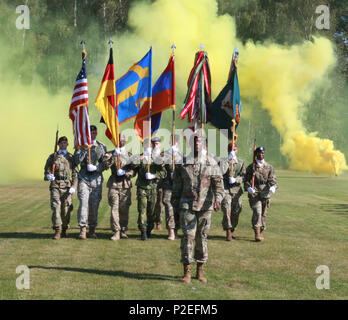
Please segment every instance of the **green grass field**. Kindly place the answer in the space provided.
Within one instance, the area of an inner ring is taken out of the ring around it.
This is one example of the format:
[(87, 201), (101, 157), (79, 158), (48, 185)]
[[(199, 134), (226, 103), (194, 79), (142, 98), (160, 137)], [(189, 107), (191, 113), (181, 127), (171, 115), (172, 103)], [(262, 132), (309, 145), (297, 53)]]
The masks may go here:
[[(58, 241), (50, 240), (53, 233), (51, 228), (48, 183), (39, 182), (6, 186), (0, 186), (0, 299), (203, 299), (348, 299), (348, 199), (347, 194), (348, 174), (337, 177), (318, 176), (306, 173), (278, 170), (277, 174), (280, 187), (273, 199), (268, 215), (268, 228), (265, 233), (265, 241), (257, 244), (253, 240), (253, 231), (250, 226), (251, 214), (246, 195), (243, 196), (243, 208), (237, 233), (237, 241), (225, 242), (225, 235), (221, 227), (222, 212), (213, 213), (213, 221), (209, 236), (209, 259), (206, 269), (208, 284), (200, 283), (194, 279), (191, 284), (183, 284), (179, 280), (182, 275), (182, 266), (180, 262), (180, 240), (171, 241), (167, 240), (166, 230), (155, 232), (153, 238), (145, 242), (139, 240), (139, 233), (136, 226), (136, 201), (133, 189), (133, 203), (131, 208), (128, 240), (110, 241), (109, 216), (105, 185), (99, 213), (98, 240), (76, 241), (78, 233), (76, 214), (78, 203), (75, 195), (69, 238)], [(16, 289), (16, 268), (19, 264), (30, 266), (30, 290), (20, 290)], [(315, 272), (318, 265), (327, 265), (330, 270), (330, 290), (320, 290), (316, 289), (316, 280), (319, 275)]]

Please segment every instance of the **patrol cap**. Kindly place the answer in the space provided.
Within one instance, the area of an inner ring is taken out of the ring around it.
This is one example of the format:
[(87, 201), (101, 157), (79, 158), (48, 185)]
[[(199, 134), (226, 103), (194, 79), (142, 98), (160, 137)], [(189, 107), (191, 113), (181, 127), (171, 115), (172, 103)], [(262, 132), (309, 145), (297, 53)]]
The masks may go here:
[(122, 133), (120, 133), (119, 138), (120, 141), (126, 141), (126, 138), (124, 134)]
[(66, 136), (63, 136), (58, 139), (58, 144), (64, 141), (68, 142), (68, 140)]
[(259, 146), (261, 147), (256, 148), (255, 153), (264, 152), (265, 152), (265, 148), (263, 146)]
[(146, 138), (143, 140), (143, 146), (148, 146), (149, 140), (150, 139)]
[(97, 131), (97, 127), (94, 125), (90, 125), (90, 131)]
[(161, 141), (159, 137), (156, 136), (152, 138), (151, 141), (151, 142), (155, 143), (153, 142), (160, 142)]

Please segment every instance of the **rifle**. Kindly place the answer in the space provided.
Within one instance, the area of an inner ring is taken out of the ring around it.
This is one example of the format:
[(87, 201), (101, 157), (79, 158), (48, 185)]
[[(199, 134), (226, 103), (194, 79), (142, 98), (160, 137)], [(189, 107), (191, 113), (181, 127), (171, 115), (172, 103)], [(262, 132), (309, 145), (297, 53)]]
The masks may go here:
[(256, 138), (254, 139), (253, 156), (253, 170), (252, 179), (251, 188), (253, 188), (254, 190), (255, 184), (255, 180), (256, 164), (256, 157), (255, 153), (256, 149)]
[(55, 169), (56, 165), (55, 162), (57, 158), (57, 154), (58, 142), (58, 134), (59, 130), (58, 129), (58, 125), (57, 128), (55, 141), (54, 152), (54, 161), (52, 167), (52, 172), (53, 176), (55, 173)]

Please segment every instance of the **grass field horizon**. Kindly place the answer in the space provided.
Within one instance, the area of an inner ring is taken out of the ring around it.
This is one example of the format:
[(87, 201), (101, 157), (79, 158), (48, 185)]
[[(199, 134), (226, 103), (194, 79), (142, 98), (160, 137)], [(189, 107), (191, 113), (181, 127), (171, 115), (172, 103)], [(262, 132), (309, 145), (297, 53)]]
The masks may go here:
[[(108, 239), (112, 235), (109, 224), (110, 209), (107, 203), (106, 180), (103, 186), (103, 197), (99, 211), (98, 239), (76, 240), (79, 231), (76, 216), (79, 201), (74, 195), (74, 208), (71, 220), (68, 239), (52, 240), (51, 215), (49, 200), (48, 183), (43, 181), (28, 182), (9, 185), (0, 185), (0, 299), (106, 299), (127, 300), (150, 299), (158, 300), (169, 299), (211, 300), (232, 299), (348, 299), (348, 200), (346, 195), (348, 171), (337, 177), (285, 170), (276, 170), (279, 188), (273, 199), (269, 210), (264, 243), (255, 243), (250, 221), (251, 213), (245, 193), (243, 197), (243, 207), (237, 232), (237, 241), (225, 242), (225, 234), (221, 227), (222, 211), (213, 214), (208, 244), (209, 258), (205, 271), (208, 281), (205, 285), (194, 278), (191, 284), (180, 283), (183, 271), (180, 262), (180, 240), (168, 241), (166, 230), (156, 231), (149, 241), (141, 241), (136, 223), (137, 218), (135, 186), (133, 190), (128, 234), (130, 239), (113, 242)], [(30, 290), (20, 290), (16, 289), (16, 268), (20, 264), (30, 268)], [(330, 290), (320, 290), (316, 289), (316, 267), (326, 265), (330, 270)]]

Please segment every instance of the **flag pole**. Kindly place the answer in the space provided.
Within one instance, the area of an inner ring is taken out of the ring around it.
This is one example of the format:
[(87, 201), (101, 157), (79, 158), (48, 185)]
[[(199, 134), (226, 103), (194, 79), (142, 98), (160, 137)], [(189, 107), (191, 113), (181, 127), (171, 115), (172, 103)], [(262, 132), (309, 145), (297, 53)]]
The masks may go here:
[[(202, 131), (204, 131), (204, 123), (202, 121), (202, 111), (201, 109), (200, 116), (200, 123)], [(200, 43), (200, 51), (203, 51), (204, 47), (202, 43)]]
[[(173, 105), (172, 116), (172, 147), (174, 146), (175, 142), (175, 76), (174, 71), (175, 73), (175, 67), (173, 68), (172, 81), (172, 87), (173, 85), (172, 94), (172, 101)], [(175, 167), (175, 161), (174, 152), (172, 152), (172, 169), (174, 173)], [(175, 51), (176, 47), (174, 42), (172, 46), (171, 45), (172, 51), (172, 55), (175, 60)]]
[[(150, 81), (151, 91), (150, 101), (149, 108), (149, 116), (148, 114), (149, 119), (148, 123), (149, 127), (149, 133), (148, 138), (149, 148), (151, 144), (151, 130), (152, 122), (151, 124), (152, 108), (152, 81)], [(147, 172), (150, 172), (151, 158), (152, 155), (150, 153), (149, 158), (149, 160), (147, 166)], [(152, 67), (152, 52), (151, 54), (151, 69)], [(150, 74), (150, 77), (152, 77), (152, 71)], [(152, 43), (151, 45), (151, 50), (152, 48)], [(152, 154), (152, 151), (151, 152)]]
[[(119, 137), (119, 129), (117, 113), (117, 100), (116, 95), (114, 95), (114, 99), (115, 109), (115, 115), (116, 119), (115, 123), (116, 143), (116, 148), (119, 148), (120, 144)], [(120, 156), (118, 153), (116, 157), (117, 159), (117, 170), (121, 169), (120, 168)], [(113, 45), (114, 41), (110, 38), (108, 42), (109, 46), (111, 51), (113, 49)]]
[[(82, 40), (80, 44), (82, 45), (82, 53), (85, 54), (86, 54), (86, 49), (85, 44), (86, 44), (85, 40)], [(91, 147), (89, 144), (88, 149), (88, 164), (91, 164)], [(86, 58), (86, 56), (85, 57), (84, 55), (82, 59)]]

